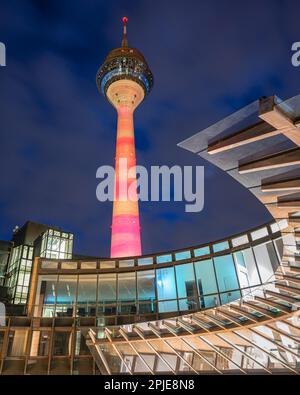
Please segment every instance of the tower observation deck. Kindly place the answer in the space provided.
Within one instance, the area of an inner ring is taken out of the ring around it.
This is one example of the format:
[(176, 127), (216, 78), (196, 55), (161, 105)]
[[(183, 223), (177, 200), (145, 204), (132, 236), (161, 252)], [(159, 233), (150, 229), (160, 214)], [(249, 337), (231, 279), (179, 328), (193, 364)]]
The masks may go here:
[(142, 255), (141, 246), (139, 211), (137, 193), (136, 162), (133, 113), (137, 107), (152, 90), (153, 82), (153, 75), (143, 55), (136, 49), (128, 47), (127, 32), (127, 25), (128, 19), (123, 17), (123, 33), (122, 46), (111, 51), (98, 71), (96, 78), (98, 89), (115, 108), (118, 115), (115, 166), (115, 192), (113, 210), (111, 245), (111, 258)]

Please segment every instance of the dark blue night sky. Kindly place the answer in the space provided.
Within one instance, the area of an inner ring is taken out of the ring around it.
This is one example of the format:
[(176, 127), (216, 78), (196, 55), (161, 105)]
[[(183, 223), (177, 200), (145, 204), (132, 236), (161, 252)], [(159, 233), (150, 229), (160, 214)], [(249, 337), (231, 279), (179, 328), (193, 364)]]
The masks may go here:
[(259, 97), (276, 94), (283, 99), (299, 94), (300, 84), (300, 68), (294, 68), (291, 63), (291, 47), (293, 42), (300, 41), (299, 17), (300, 13), (300, 2), (277, 0), (229, 1), (213, 0), (127, 0), (48, 0), (0, 0), (0, 41), (7, 45), (7, 67), (0, 67), (0, 167), (1, 171), (0, 194), (0, 239), (9, 239), (14, 225), (21, 225), (27, 220), (56, 225), (75, 233), (75, 251), (83, 254), (105, 256), (109, 255), (111, 203), (100, 204), (96, 199), (96, 170), (100, 165), (114, 164), (116, 117), (113, 108), (98, 94), (94, 76), (109, 50), (120, 45), (122, 16), (129, 16), (128, 34), (130, 46), (137, 47), (144, 53), (155, 77), (155, 85), (152, 93), (136, 112), (135, 124), (138, 163), (144, 165), (205, 165), (205, 210), (198, 214), (186, 214), (183, 203), (141, 203), (142, 240), (144, 253), (184, 247), (222, 238), (268, 221), (270, 216), (251, 194), (226, 175), (196, 156), (177, 147), (176, 144)]

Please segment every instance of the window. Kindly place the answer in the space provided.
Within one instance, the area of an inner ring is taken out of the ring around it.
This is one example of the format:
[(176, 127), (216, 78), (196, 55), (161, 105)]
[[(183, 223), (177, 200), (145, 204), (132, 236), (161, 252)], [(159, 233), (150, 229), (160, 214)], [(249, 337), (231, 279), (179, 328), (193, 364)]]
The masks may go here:
[(32, 335), (30, 354), (31, 357), (42, 356), (48, 356), (49, 354), (49, 347), (50, 343), (51, 333), (46, 331), (34, 331), (33, 330)]
[(241, 295), (240, 291), (232, 291), (234, 292), (229, 292), (221, 294), (220, 296), (221, 300), (221, 304), (227, 304), (233, 301), (240, 299)]
[(151, 301), (156, 299), (155, 292), (155, 274), (154, 270), (149, 270), (151, 271), (145, 271), (137, 272), (137, 278), (138, 296), (138, 300), (141, 301)]
[(130, 272), (128, 273), (119, 273), (118, 276), (118, 297), (119, 301), (129, 302), (137, 300), (136, 299), (136, 280), (135, 273)]
[(197, 301), (198, 297), (195, 279), (193, 264), (191, 263), (189, 264), (180, 265), (175, 267), (177, 284), (178, 298), (188, 298), (188, 301), (190, 301), (190, 305), (195, 308), (197, 305)]
[(26, 347), (27, 345), (28, 332), (29, 331), (21, 329), (23, 330), (12, 330), (9, 332), (8, 345), (7, 356), (12, 357), (20, 357), (25, 356)]
[(38, 278), (37, 292), (35, 304), (37, 306), (41, 306), (44, 304), (51, 305), (55, 304), (57, 288), (57, 276), (55, 275), (43, 275)]
[(266, 282), (270, 280), (278, 266), (278, 262), (275, 250), (272, 242), (253, 247), (253, 249), (262, 281), (262, 282)]
[(183, 251), (181, 252), (175, 253), (175, 257), (176, 261), (184, 260), (192, 258), (191, 257), (191, 252), (189, 251)]
[(217, 279), (220, 292), (224, 292), (230, 290), (238, 289), (239, 287), (235, 268), (232, 256), (230, 255), (227, 255), (214, 258), (214, 262), (216, 271)]
[(53, 351), (53, 355), (56, 356), (70, 356), (71, 354), (71, 347), (72, 341), (71, 343), (72, 336), (71, 332), (64, 332), (66, 331), (58, 332), (58, 331), (54, 333)]
[(228, 241), (226, 241), (224, 242), (218, 243), (213, 245), (213, 249), (214, 253), (216, 253), (229, 249), (229, 245)]
[(115, 303), (116, 301), (116, 274), (101, 274), (99, 275), (98, 296), (98, 301), (101, 302), (110, 303), (108, 302)]
[(96, 303), (97, 281), (97, 275), (79, 275), (78, 288), (78, 304), (84, 304), (82, 303), (89, 304), (94, 304)]
[(157, 264), (168, 263), (168, 262), (172, 262), (172, 255), (170, 254), (165, 255), (157, 256), (156, 259)]
[(251, 233), (252, 240), (254, 240), (254, 241), (261, 238), (269, 236), (268, 235), (268, 231), (266, 227), (262, 228), (258, 230)]
[(251, 286), (255, 286), (260, 284), (260, 280), (253, 253), (251, 248), (245, 250), (234, 253), (234, 257), (236, 264), (237, 273), (239, 278), (241, 288), (243, 288)]
[(177, 299), (175, 280), (174, 272), (174, 268), (172, 266), (171, 268), (167, 268), (159, 269), (156, 271), (157, 279), (157, 289), (158, 299), (160, 300)]
[(101, 261), (100, 264), (100, 269), (106, 269), (115, 268), (115, 261)]
[(159, 313), (163, 313), (174, 312), (178, 311), (177, 299), (173, 301), (160, 302), (158, 303)]
[(205, 247), (199, 248), (194, 250), (194, 255), (195, 257), (199, 257), (203, 256), (208, 255), (210, 254), (210, 250), (209, 246), (207, 246)]
[(237, 247), (241, 245), (243, 245), (249, 243), (249, 240), (247, 235), (245, 233), (245, 235), (237, 237), (238, 238), (232, 239), (232, 243), (233, 247)]
[(138, 259), (138, 265), (141, 266), (148, 265), (152, 265), (153, 263), (153, 257), (145, 257), (147, 258), (142, 258)]
[(212, 259), (211, 259), (203, 261), (197, 262), (195, 264), (196, 280), (198, 288), (199, 295), (206, 295), (213, 294), (218, 292), (217, 284)]
[(74, 304), (75, 302), (76, 296), (77, 280), (77, 276), (75, 275), (61, 275), (57, 284), (57, 302), (55, 302), (59, 305), (65, 305)]
[(119, 266), (120, 268), (129, 267), (133, 267), (134, 265), (134, 260), (120, 260), (119, 262)]

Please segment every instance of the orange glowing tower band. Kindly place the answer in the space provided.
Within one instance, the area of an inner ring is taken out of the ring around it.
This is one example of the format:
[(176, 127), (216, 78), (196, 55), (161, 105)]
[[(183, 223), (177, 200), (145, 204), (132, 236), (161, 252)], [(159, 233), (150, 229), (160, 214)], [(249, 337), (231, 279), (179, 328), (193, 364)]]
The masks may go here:
[(142, 255), (141, 246), (139, 211), (137, 195), (137, 183), (135, 171), (129, 170), (135, 167), (136, 162), (133, 115), (136, 108), (151, 91), (153, 84), (153, 76), (143, 55), (136, 49), (128, 47), (127, 34), (127, 25), (128, 19), (123, 17), (123, 35), (122, 46), (111, 51), (98, 71), (96, 79), (98, 88), (117, 111), (118, 118), (115, 166), (115, 192), (113, 210), (111, 245), (111, 258)]

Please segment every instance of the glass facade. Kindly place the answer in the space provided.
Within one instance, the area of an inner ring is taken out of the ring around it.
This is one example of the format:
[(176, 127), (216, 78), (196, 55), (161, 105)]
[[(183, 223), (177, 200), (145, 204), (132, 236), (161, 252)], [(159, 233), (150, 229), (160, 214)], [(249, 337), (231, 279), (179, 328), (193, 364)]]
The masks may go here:
[(73, 239), (73, 234), (67, 233), (52, 229), (49, 229), (43, 234), (42, 239), (40, 256), (45, 258), (58, 259), (72, 259)]
[[(274, 245), (279, 245), (279, 239), (247, 247), (231, 253), (227, 252), (226, 244), (222, 243), (226, 250), (211, 255), (208, 259), (204, 257), (190, 258), (184, 263), (179, 263), (176, 259), (185, 260), (189, 255), (185, 250), (181, 255), (175, 252), (173, 261), (169, 262), (173, 254), (158, 255), (155, 264), (147, 258), (139, 258), (136, 266), (134, 260), (114, 261), (108, 261), (108, 267), (104, 261), (94, 263), (93, 267), (101, 267), (92, 273), (84, 274), (85, 269), (91, 271), (91, 262), (78, 262), (72, 261), (73, 266), (68, 262), (54, 262), (59, 272), (54, 274), (48, 273), (39, 275), (35, 304), (34, 315), (49, 317), (127, 316), (153, 314), (176, 313), (194, 311), (218, 306), (238, 299), (263, 283), (271, 280), (278, 265), (278, 259)], [(54, 268), (48, 265), (44, 266), (45, 260), (40, 263), (41, 270), (53, 272)], [(67, 274), (70, 267), (77, 273)], [(101, 272), (103, 268), (112, 272)], [(166, 267), (159, 267), (162, 261)], [(148, 267), (143, 268), (139, 265)]]
[(9, 261), (6, 279), (6, 285), (9, 289), (10, 297), (11, 301), (16, 304), (26, 304), (28, 295), (33, 261), (33, 247), (26, 245), (22, 245), (14, 248), (12, 250), (11, 256)]

